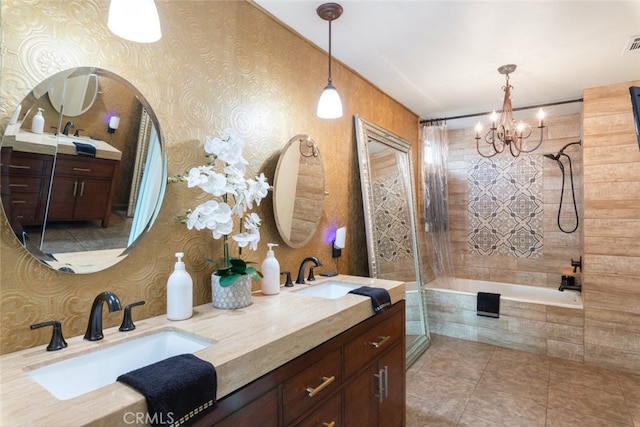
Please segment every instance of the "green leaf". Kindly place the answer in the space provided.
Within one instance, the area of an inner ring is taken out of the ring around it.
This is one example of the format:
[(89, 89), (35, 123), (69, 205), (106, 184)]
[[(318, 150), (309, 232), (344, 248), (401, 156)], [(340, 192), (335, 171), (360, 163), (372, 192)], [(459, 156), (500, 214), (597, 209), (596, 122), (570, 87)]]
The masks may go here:
[(234, 284), (241, 276), (242, 275), (236, 274), (230, 274), (221, 277), (219, 283), (221, 287), (228, 287)]
[(246, 270), (246, 274), (250, 275), (250, 276), (253, 280), (257, 282), (260, 281), (263, 276), (262, 273), (253, 267), (248, 267)]

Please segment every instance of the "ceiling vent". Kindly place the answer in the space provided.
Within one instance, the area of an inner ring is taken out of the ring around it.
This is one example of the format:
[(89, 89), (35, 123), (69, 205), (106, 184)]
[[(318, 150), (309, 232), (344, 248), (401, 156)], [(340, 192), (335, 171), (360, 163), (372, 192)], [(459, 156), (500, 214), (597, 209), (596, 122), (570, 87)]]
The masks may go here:
[(640, 35), (636, 35), (629, 38), (629, 40), (623, 52), (623, 55), (638, 54), (640, 54)]

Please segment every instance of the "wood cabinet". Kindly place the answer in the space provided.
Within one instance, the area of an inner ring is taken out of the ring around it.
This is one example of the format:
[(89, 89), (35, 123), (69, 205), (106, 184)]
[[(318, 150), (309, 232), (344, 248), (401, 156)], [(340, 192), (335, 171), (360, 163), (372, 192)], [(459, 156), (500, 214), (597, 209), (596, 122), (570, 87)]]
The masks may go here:
[[(41, 225), (45, 220), (50, 221), (100, 221), (103, 227), (108, 227), (116, 176), (120, 162), (116, 160), (101, 159), (62, 154), (57, 155), (54, 163), (54, 156), (48, 155), (16, 151), (9, 148), (2, 148), (2, 200), (7, 217), (12, 223), (14, 230), (20, 230), (22, 225)], [(47, 201), (51, 185), (51, 194), (47, 213)], [(51, 183), (53, 166), (53, 182)]]
[(198, 422), (197, 426), (316, 426), (321, 427), (362, 426), (403, 427), (405, 422), (405, 303), (403, 299), (379, 315), (375, 315), (219, 401), (217, 409)]
[(108, 226), (111, 208), (111, 203), (119, 161), (91, 158), (60, 154), (57, 157), (47, 219), (49, 221), (86, 221), (99, 220), (104, 228)]
[(15, 231), (20, 231), (22, 225), (39, 225), (43, 224), (46, 207), (46, 199), (49, 189), (53, 159), (52, 155), (38, 154), (16, 151), (8, 147), (3, 147), (1, 161), (1, 194), (4, 210)]

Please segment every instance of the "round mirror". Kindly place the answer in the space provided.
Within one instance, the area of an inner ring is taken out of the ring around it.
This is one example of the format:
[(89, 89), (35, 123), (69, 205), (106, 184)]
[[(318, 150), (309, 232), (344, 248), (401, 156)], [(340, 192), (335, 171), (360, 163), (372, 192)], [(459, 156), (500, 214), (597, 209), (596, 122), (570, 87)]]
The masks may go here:
[(93, 105), (98, 93), (98, 77), (96, 74), (76, 75), (72, 77), (66, 77), (63, 73), (59, 73), (56, 83), (49, 88), (47, 92), (50, 101), (54, 109), (59, 113), (64, 113), (65, 116), (74, 117), (86, 113)]
[[(167, 160), (159, 124), (156, 115), (140, 92), (123, 78), (109, 71), (90, 67), (81, 67), (60, 72), (37, 85), (17, 107), (7, 127), (1, 145), (1, 198), (4, 214), (21, 245), (42, 263), (54, 269), (69, 273), (91, 273), (110, 267), (126, 257), (141, 240), (152, 225), (159, 211), (166, 183)], [(40, 114), (44, 117), (44, 133), (32, 127), (33, 117)], [(83, 113), (76, 109), (77, 115), (67, 114), (67, 105), (89, 106)], [(59, 92), (64, 100), (60, 105), (51, 104)], [(68, 98), (73, 94), (81, 99)]]
[(275, 221), (279, 232), (284, 242), (292, 248), (302, 247), (310, 241), (316, 231), (323, 212), (325, 189), (325, 182), (324, 169), (321, 154), (316, 144), (310, 136), (302, 134), (293, 137), (287, 144), (280, 155), (275, 172), (273, 191), (273, 204)]

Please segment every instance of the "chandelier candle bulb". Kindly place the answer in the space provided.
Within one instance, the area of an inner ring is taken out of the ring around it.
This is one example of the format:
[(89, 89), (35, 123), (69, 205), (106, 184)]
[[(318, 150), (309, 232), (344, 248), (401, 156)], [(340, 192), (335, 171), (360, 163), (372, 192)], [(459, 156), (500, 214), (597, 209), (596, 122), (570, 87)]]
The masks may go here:
[(492, 125), (492, 129), (495, 129), (496, 127), (497, 118), (497, 114), (495, 110), (491, 113), (490, 119), (491, 118)]
[(544, 127), (544, 121), (543, 121), (545, 116), (544, 112), (541, 107), (541, 109), (538, 112), (537, 117), (538, 115), (539, 122), (539, 126), (537, 127)]
[(480, 138), (480, 133), (482, 130), (482, 126), (480, 122), (478, 122), (475, 127), (476, 133), (476, 134), (475, 138), (478, 139)]

